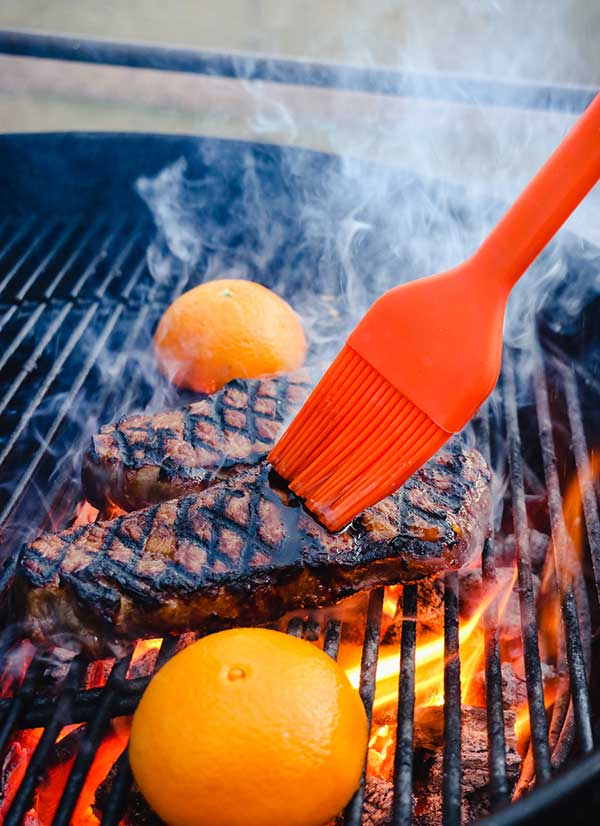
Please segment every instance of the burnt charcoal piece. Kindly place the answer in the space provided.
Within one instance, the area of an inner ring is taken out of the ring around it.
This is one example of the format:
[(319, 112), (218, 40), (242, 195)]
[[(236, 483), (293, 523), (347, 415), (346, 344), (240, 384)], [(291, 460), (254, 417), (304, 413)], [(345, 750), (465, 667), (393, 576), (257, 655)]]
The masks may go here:
[[(529, 552), (532, 568), (537, 573), (541, 572), (549, 546), (549, 537), (545, 534), (533, 528), (528, 528), (529, 548)], [(495, 552), (495, 557), (496, 565), (500, 567), (510, 567), (516, 565), (516, 555), (515, 538), (512, 533), (501, 540), (496, 541)]]
[(366, 780), (361, 826), (387, 826), (391, 823), (393, 800), (393, 787), (391, 782), (377, 777), (373, 777)]
[(260, 465), (198, 493), (113, 519), (41, 537), (20, 551), (12, 593), (13, 616), (22, 618), (36, 642), (77, 638), (78, 644), (97, 655), (110, 648), (111, 640), (160, 636), (169, 631), (203, 630), (235, 624), (270, 622), (289, 610), (330, 605), (361, 590), (401, 581), (413, 581), (449, 569), (460, 569), (481, 549), (489, 511), (489, 469), (479, 453), (454, 439), (392, 496), (362, 513), (346, 531), (332, 535), (293, 501), (284, 503), (285, 494), (271, 487), (268, 466)]
[(265, 458), (288, 420), (292, 418), (307, 397), (312, 385), (306, 370), (262, 380), (234, 380), (218, 392), (178, 410), (135, 415), (105, 426), (94, 436), (83, 463), (82, 478), (87, 498), (101, 511), (108, 505), (116, 505), (127, 511), (135, 510), (188, 493), (201, 490), (238, 468), (255, 464)]
[[(443, 706), (417, 708), (415, 719), (415, 778), (414, 791), (416, 802), (414, 822), (416, 826), (426, 826), (442, 823), (442, 788), (444, 735)], [(462, 705), (461, 776), (462, 822), (467, 824), (489, 813), (490, 803), (488, 792), (489, 773), (488, 762), (487, 709)], [(516, 714), (512, 711), (504, 711), (507, 770), (509, 783), (514, 785), (519, 775), (521, 762), (516, 746), (516, 738), (514, 728)]]

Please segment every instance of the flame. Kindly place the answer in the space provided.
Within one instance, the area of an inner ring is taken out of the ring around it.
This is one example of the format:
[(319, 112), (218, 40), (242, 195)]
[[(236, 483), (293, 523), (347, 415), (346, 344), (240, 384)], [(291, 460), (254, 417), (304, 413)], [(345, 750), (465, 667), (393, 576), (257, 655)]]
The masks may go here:
[(119, 506), (113, 502), (110, 502), (105, 509), (102, 514), (102, 518), (106, 520), (111, 520), (123, 515), (127, 514), (127, 512)]
[(77, 729), (82, 727), (85, 724), (81, 723), (71, 724), (66, 726), (60, 731), (58, 736), (55, 743), (58, 743), (70, 734)]
[(385, 589), (385, 593), (382, 610), (384, 615), (385, 616), (390, 619), (394, 619), (396, 614), (397, 605), (399, 597), (402, 591), (402, 586), (398, 585), (394, 586), (389, 586)]
[[(467, 620), (460, 620), (459, 631), (461, 670), (461, 688), (463, 703), (469, 691), (473, 678), (483, 669), (484, 645), (484, 635), (481, 623), (483, 615), (496, 598), (499, 602), (498, 609), (499, 617), (503, 616), (517, 576), (515, 567), (512, 577), (507, 581), (500, 582), (485, 595), (473, 616)], [(415, 654), (415, 685), (416, 703), (422, 706), (443, 705), (444, 655), (444, 642), (443, 633), (419, 639)], [(378, 709), (397, 700), (399, 665), (398, 646), (382, 646), (378, 662), (374, 708)], [(346, 673), (352, 685), (357, 689), (360, 681), (360, 664), (346, 667)]]
[(376, 728), (369, 741), (369, 746), (367, 762), (367, 772), (369, 776), (377, 776), (384, 777), (389, 774), (392, 767), (392, 761), (394, 756), (395, 728), (389, 724), (385, 724)]
[(72, 523), (72, 527), (80, 527), (96, 521), (99, 517), (103, 520), (111, 520), (126, 513), (127, 512), (111, 501), (102, 513), (90, 503), (86, 500), (82, 500), (77, 505), (75, 511), (75, 518)]
[(99, 511), (95, 508), (86, 500), (83, 500), (77, 504), (75, 512), (75, 518), (72, 524), (72, 527), (80, 527), (95, 521), (99, 515)]

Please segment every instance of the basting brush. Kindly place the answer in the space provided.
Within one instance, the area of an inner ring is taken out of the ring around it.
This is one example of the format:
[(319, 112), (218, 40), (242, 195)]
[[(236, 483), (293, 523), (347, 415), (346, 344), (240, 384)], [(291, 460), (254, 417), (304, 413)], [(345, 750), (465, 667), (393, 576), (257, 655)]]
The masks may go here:
[(397, 287), (379, 298), (360, 322), (299, 413), (269, 455), (271, 464), (322, 523), (332, 530), (342, 529), (362, 510), (393, 492), (446, 442), (452, 434), (460, 431), (494, 388), (500, 373), (505, 306), (512, 287), (600, 177), (600, 98), (599, 94), (521, 195), (470, 259), (454, 269)]

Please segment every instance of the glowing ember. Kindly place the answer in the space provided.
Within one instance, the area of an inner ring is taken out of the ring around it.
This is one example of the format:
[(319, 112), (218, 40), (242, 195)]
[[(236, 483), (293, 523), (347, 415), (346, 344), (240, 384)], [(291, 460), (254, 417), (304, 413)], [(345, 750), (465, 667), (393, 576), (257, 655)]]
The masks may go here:
[(76, 507), (75, 514), (75, 518), (71, 527), (79, 527), (96, 521), (99, 517), (104, 520), (110, 520), (126, 513), (125, 511), (115, 504), (111, 503), (102, 514), (86, 500), (82, 500)]
[(21, 783), (33, 754), (43, 733), (43, 729), (40, 728), (21, 732), (13, 738), (5, 753), (2, 765), (2, 787), (0, 791), (0, 821), (1, 823)]
[[(103, 741), (95, 756), (80, 795), (71, 820), (72, 826), (97, 826), (99, 821), (92, 810), (96, 789), (104, 779), (126, 746), (127, 740), (122, 733), (112, 731)], [(42, 784), (38, 788), (35, 797), (35, 809), (41, 824), (50, 824), (57, 808), (76, 755), (75, 749), (73, 755), (66, 760), (51, 768)]]

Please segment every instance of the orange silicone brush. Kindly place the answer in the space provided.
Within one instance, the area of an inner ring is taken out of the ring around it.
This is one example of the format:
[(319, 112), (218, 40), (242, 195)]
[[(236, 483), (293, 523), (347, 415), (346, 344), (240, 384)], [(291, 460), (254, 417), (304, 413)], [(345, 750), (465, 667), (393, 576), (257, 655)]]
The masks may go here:
[(342, 528), (363, 509), (390, 494), (432, 456), (453, 433), (461, 430), (495, 386), (500, 371), (504, 312), (511, 288), (600, 177), (600, 98), (599, 94), (472, 258), (452, 270), (397, 287), (378, 299), (349, 337), (346, 344), (268, 458), (315, 515), (332, 531)]

